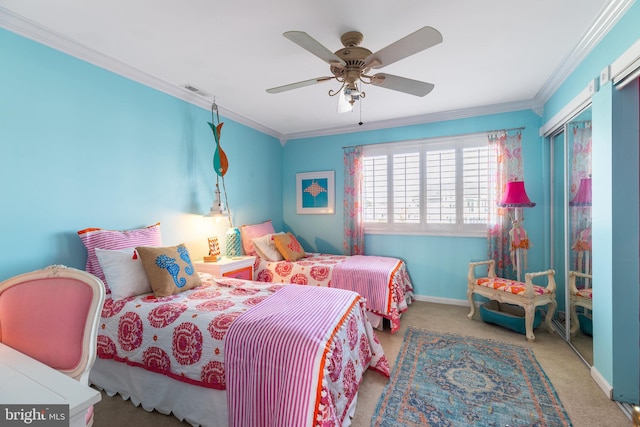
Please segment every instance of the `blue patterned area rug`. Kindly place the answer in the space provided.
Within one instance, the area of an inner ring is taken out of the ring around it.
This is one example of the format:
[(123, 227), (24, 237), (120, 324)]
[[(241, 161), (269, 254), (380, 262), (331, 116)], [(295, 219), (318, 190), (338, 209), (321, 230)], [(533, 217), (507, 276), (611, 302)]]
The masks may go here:
[(569, 418), (552, 385), (530, 349), (501, 342), (449, 334), (435, 333), (410, 327), (406, 332), (403, 343), (390, 379), (383, 392), (374, 415), (372, 426), (398, 427), (407, 426), (483, 426), (497, 427), (548, 426), (572, 426)]

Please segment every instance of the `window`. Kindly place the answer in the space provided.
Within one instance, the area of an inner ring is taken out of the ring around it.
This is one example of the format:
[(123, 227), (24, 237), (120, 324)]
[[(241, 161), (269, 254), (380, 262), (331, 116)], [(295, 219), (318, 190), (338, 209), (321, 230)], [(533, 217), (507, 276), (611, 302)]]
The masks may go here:
[(485, 133), (457, 137), (364, 146), (363, 215), (367, 232), (420, 233), (471, 235), (485, 235), (489, 214), (489, 149)]

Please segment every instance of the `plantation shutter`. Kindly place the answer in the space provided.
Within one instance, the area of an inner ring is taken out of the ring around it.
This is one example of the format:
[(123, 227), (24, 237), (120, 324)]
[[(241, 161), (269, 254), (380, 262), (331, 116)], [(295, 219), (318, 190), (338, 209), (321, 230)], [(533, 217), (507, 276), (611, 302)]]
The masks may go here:
[(488, 147), (475, 147), (473, 148), (464, 148), (463, 153), (463, 218), (463, 224), (486, 224), (489, 219), (489, 151)]
[(426, 174), (425, 178), (426, 200), (426, 222), (433, 224), (456, 224), (456, 156), (455, 149), (446, 149), (448, 150), (427, 151), (426, 156)]
[(363, 190), (363, 216), (365, 222), (388, 222), (388, 180), (387, 155), (364, 157)]
[(397, 154), (393, 156), (393, 220), (397, 223), (407, 223), (418, 224), (420, 221), (420, 152)]

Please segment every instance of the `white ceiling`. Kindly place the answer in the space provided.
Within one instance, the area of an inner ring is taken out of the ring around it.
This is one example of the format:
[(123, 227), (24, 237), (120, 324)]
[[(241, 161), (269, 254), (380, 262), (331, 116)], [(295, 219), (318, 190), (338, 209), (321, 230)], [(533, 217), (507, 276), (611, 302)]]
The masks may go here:
[[(136, 79), (164, 89), (174, 87), (178, 93), (187, 92), (182, 87), (187, 84), (197, 87), (207, 96), (194, 102), (210, 106), (214, 95), (221, 113), (283, 139), (339, 131), (362, 130), (386, 125), (464, 116), (466, 111), (476, 114), (540, 107), (607, 29), (612, 17), (629, 1), (619, 0), (403, 0), (396, 2), (381, 0), (302, 1), (298, 0), (110, 0), (0, 0), (0, 25)], [(340, 34), (355, 29), (364, 34), (363, 46), (374, 52), (428, 24), (443, 34), (443, 43), (386, 67), (379, 71), (436, 84), (435, 89), (425, 97), (417, 97), (379, 87), (365, 86), (366, 97), (353, 113), (336, 113), (337, 98), (328, 96), (328, 90), (341, 87), (335, 80), (278, 94), (267, 94), (268, 88), (331, 74), (327, 64), (281, 35), (288, 30), (303, 30), (333, 52), (341, 48)]]

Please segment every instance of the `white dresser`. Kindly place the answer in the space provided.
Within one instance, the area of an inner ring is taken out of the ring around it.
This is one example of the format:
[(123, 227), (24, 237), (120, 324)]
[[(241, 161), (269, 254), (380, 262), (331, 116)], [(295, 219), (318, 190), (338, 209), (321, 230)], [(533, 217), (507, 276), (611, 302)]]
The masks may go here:
[[(66, 425), (73, 427), (85, 427), (85, 415), (88, 408), (101, 400), (101, 394), (97, 391), (50, 367), (10, 347), (0, 343), (0, 405), (14, 404), (21, 405), (25, 413), (32, 409), (29, 405), (69, 405), (69, 419)], [(3, 410), (0, 414), (0, 425), (4, 425), (5, 418), (12, 415)], [(58, 414), (45, 412), (37, 416), (54, 416)], [(32, 425), (39, 425), (35, 421)]]

